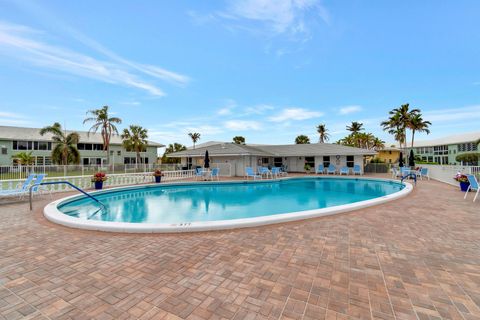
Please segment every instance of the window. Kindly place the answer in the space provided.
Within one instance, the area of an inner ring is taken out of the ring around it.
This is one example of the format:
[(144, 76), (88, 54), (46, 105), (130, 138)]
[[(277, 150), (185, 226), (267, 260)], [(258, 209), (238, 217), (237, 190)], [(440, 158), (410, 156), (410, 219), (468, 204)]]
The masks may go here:
[(121, 151), (117, 151), (117, 156), (121, 156)]
[(325, 168), (329, 167), (330, 163), (330, 156), (323, 156), (323, 164)]
[(354, 156), (350, 155), (351, 156), (346, 156), (346, 163), (347, 167), (352, 168), (354, 167)]
[(114, 156), (112, 155), (114, 155), (114, 151), (112, 149), (110, 152), (110, 155)]
[(3, 146), (1, 148), (1, 154), (3, 155), (7, 155), (8, 151), (7, 153), (7, 148)]
[(277, 167), (282, 167), (283, 163), (282, 158), (280, 157), (275, 157), (274, 160), (274, 166)]
[(262, 158), (262, 164), (264, 165), (269, 164), (269, 158)]
[(448, 154), (448, 145), (443, 145), (439, 146), (435, 146), (433, 149), (434, 149), (434, 155), (444, 155)]
[(26, 141), (13, 141), (14, 150), (28, 150), (28, 142)]
[(44, 160), (44, 164), (47, 165), (51, 165), (52, 163), (51, 157), (45, 157)]
[(311, 168), (315, 168), (315, 158), (313, 157), (305, 157), (305, 165), (309, 165), (310, 167)]
[(44, 157), (40, 156), (37, 156), (36, 159), (36, 165), (44, 165)]

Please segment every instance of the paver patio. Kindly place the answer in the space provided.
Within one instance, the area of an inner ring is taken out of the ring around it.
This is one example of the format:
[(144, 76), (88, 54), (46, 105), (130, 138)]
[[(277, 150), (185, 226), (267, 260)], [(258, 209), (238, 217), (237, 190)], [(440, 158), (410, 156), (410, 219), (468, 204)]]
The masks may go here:
[(433, 181), (420, 181), (413, 193), (405, 198), (379, 206), (339, 215), (284, 224), (238, 230), (190, 234), (150, 235), (115, 234), (75, 230), (52, 224), (44, 219), (40, 209), (50, 200), (37, 200), (33, 214), (26, 203), (0, 205), (0, 319), (280, 319), (476, 319), (480, 319), (480, 202), (465, 201), (457, 188)]

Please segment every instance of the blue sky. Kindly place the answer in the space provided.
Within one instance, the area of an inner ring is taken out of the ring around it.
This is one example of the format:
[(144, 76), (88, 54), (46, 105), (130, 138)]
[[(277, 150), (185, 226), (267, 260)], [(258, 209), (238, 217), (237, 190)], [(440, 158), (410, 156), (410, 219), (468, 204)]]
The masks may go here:
[(424, 117), (433, 122), (431, 138), (480, 129), (480, 1), (346, 1), (294, 0), (180, 1), (20, 1), (0, 0), (0, 125), (40, 127), (57, 121), (66, 124), (68, 129), (85, 130), (82, 121), (87, 110), (108, 104), (114, 113), (124, 120), (124, 125), (139, 124), (149, 129), (151, 139), (163, 143), (179, 142), (189, 144), (188, 132), (196, 131), (202, 134), (201, 142), (212, 140), (230, 141), (234, 135), (244, 135), (249, 143), (292, 143), (297, 134), (306, 134), (316, 141), (315, 126), (321, 122), (327, 125), (334, 141), (344, 136), (346, 123), (360, 120), (368, 130), (391, 142), (392, 138), (382, 132), (379, 124), (392, 108), (407, 102), (423, 110)]

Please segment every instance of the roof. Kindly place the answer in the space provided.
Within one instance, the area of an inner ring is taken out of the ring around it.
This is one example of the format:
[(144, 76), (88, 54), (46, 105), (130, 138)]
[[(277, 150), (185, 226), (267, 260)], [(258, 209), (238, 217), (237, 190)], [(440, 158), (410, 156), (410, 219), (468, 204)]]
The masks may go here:
[(380, 151), (378, 152), (383, 151), (400, 151), (398, 152), (403, 151), (399, 148), (395, 147), (385, 147), (382, 149), (377, 151)]
[(480, 131), (472, 132), (460, 134), (453, 135), (437, 139), (429, 140), (419, 140), (414, 142), (414, 147), (425, 147), (442, 145), (457, 144), (461, 143), (474, 142), (480, 139)]
[[(0, 140), (22, 140), (45, 141), (50, 141), (52, 137), (52, 134), (48, 133), (44, 135), (40, 135), (40, 130), (42, 129), (36, 128), (16, 127), (10, 126), (0, 126)], [(103, 141), (100, 133), (89, 133), (85, 131), (71, 131), (67, 130), (66, 133), (77, 132), (80, 136), (80, 143), (103, 143)], [(114, 145), (118, 145), (122, 144), (122, 138), (118, 135), (112, 135), (111, 141), (110, 143)], [(161, 147), (165, 146), (161, 144), (153, 141), (148, 141), (148, 146)]]
[(375, 151), (327, 143), (303, 144), (275, 145), (241, 145), (233, 143), (219, 143), (221, 144), (211, 145), (206, 147), (202, 147), (169, 154), (168, 157), (203, 157), (207, 149), (210, 156), (267, 156), (274, 157), (297, 156), (335, 155), (373, 155), (377, 153)]

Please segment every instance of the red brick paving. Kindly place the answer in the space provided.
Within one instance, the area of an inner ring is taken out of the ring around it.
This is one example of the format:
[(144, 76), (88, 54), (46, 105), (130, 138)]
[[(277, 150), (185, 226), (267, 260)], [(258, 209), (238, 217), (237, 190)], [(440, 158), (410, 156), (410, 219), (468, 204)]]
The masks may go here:
[(420, 181), (414, 192), (406, 198), (382, 205), (345, 214), (285, 224), (238, 230), (190, 234), (150, 235), (115, 234), (75, 230), (53, 224), (42, 218), (41, 209), (48, 201), (39, 199), (32, 214), (25, 203), (0, 205), (0, 319), (387, 319), (480, 319), (480, 202), (464, 201), (461, 193), (453, 187), (433, 181)]

